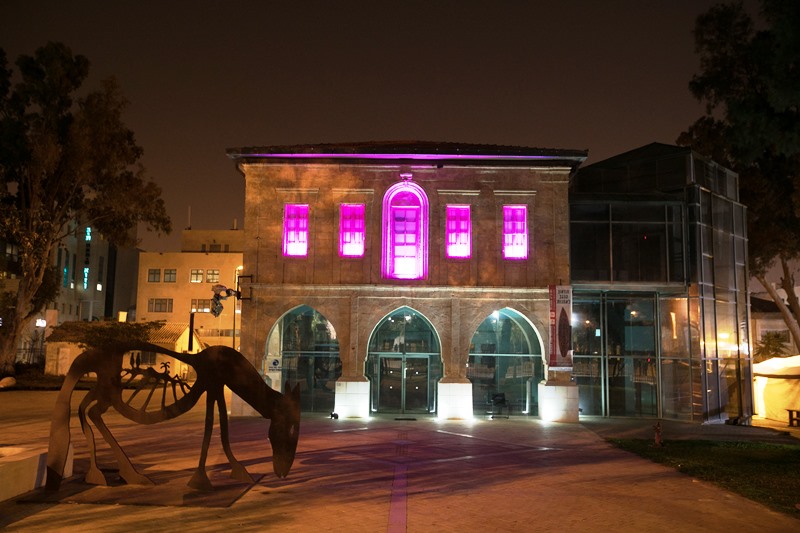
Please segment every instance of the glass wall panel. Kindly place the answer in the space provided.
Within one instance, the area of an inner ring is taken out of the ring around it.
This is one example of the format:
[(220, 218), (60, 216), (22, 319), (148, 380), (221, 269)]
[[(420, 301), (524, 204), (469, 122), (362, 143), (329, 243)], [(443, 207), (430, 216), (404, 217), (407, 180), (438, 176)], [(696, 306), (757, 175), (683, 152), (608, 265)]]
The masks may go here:
[(719, 231), (714, 231), (714, 284), (718, 287), (727, 290), (735, 289), (734, 266), (734, 257), (733, 242), (730, 234)]
[(608, 223), (572, 223), (570, 240), (571, 250), (571, 271), (573, 280), (598, 281), (605, 281), (610, 280), (610, 232)]
[(661, 366), (662, 418), (688, 420), (692, 419), (692, 381), (690, 361), (686, 359), (662, 359)]
[(704, 361), (705, 369), (703, 380), (703, 384), (705, 392), (705, 404), (707, 411), (707, 417), (708, 421), (716, 421), (721, 419), (721, 409), (719, 379), (719, 361), (716, 359), (707, 359)]
[(612, 416), (657, 416), (657, 379), (656, 328), (654, 302), (652, 298), (628, 297), (630, 298), (608, 298), (605, 307), (606, 312), (607, 336), (608, 413)]
[(578, 355), (600, 356), (602, 352), (603, 337), (602, 336), (601, 306), (598, 296), (598, 300), (586, 300), (574, 299), (573, 304), (572, 336), (573, 354)]
[(701, 189), (700, 194), (700, 223), (706, 225), (710, 227), (712, 224), (712, 219), (711, 194), (707, 191)]
[[(278, 361), (281, 369), (281, 383), (288, 381), (293, 385), (297, 382), (300, 386), (302, 411), (331, 412), (334, 407), (335, 382), (341, 374), (341, 365), (338, 342), (335, 330), (325, 317), (311, 307), (301, 306), (284, 315), (273, 330), (268, 341), (268, 347), (279, 347), (270, 349), (266, 362)], [(265, 376), (269, 376), (267, 367), (264, 372)]]
[(734, 234), (739, 237), (745, 237), (745, 229), (746, 211), (744, 206), (738, 205), (734, 205), (733, 208), (734, 221), (733, 230)]
[(574, 355), (573, 360), (573, 374), (575, 381), (579, 388), (579, 413), (582, 415), (602, 416), (604, 414), (603, 403), (603, 385), (604, 381), (602, 357), (590, 357)]
[(684, 298), (676, 298), (672, 299), (662, 299), (660, 312), (661, 324), (661, 357), (667, 357), (690, 358), (692, 337), (698, 335), (697, 331), (691, 329), (688, 317), (688, 300)]
[(729, 201), (719, 196), (712, 196), (712, 206), (713, 210), (712, 219), (714, 227), (728, 234), (732, 233), (733, 227), (733, 204)]
[(712, 359), (717, 357), (717, 340), (715, 324), (715, 304), (714, 299), (702, 299), (703, 310), (704, 338), (704, 358)]
[(684, 243), (682, 213), (680, 206), (670, 206), (667, 211), (668, 215), (668, 226), (667, 230), (668, 234), (668, 257), (669, 281), (680, 282), (685, 281), (686, 278), (684, 258)]
[(615, 204), (612, 208), (612, 220), (616, 222), (622, 221), (635, 222), (663, 222), (665, 217), (664, 204), (641, 204), (627, 203), (625, 204)]
[(576, 204), (570, 204), (570, 219), (574, 221), (609, 221), (609, 206), (605, 204), (598, 204), (594, 203), (590, 204)]
[(709, 286), (709, 287), (713, 285), (714, 276), (713, 265), (713, 257), (709, 255), (704, 254), (701, 259), (701, 283)]
[(701, 350), (702, 346), (702, 332), (700, 328), (701, 321), (700, 302), (700, 298), (689, 298), (689, 323), (690, 331), (691, 353), (694, 359), (698, 359), (704, 356)]
[(723, 403), (722, 410), (727, 416), (723, 417), (729, 419), (739, 417), (741, 410), (741, 391), (738, 360), (720, 360), (720, 399)]
[(600, 416), (604, 415), (603, 402), (604, 379), (602, 358), (603, 348), (601, 306), (598, 294), (596, 299), (584, 300), (577, 298), (573, 301), (573, 325), (572, 332), (573, 358), (573, 375), (579, 388), (579, 414)]
[(666, 255), (667, 247), (667, 241), (666, 228), (664, 224), (641, 223), (637, 224), (612, 224), (612, 235), (613, 281), (667, 281), (666, 271), (667, 265)]
[(716, 333), (718, 358), (735, 358), (739, 356), (739, 329), (737, 323), (736, 303), (717, 300), (716, 305), (716, 313), (717, 329)]
[(467, 376), (472, 383), (473, 401), (473, 410), (476, 415), (482, 415), (492, 410), (492, 398), (495, 394), (504, 393), (513, 413), (538, 415), (538, 383), (544, 379), (544, 368), (542, 358), (542, 348), (538, 337), (529, 322), (521, 315), (512, 309), (505, 308), (494, 312), (481, 323), (472, 337), (467, 372)]

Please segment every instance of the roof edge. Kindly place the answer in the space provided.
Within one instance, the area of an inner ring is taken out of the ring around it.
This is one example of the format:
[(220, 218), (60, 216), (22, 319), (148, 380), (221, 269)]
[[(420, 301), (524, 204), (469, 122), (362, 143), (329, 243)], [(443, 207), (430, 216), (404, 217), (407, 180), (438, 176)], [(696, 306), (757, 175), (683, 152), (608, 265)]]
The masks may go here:
[(514, 162), (563, 160), (573, 163), (582, 163), (588, 156), (588, 150), (551, 149), (481, 144), (423, 142), (415, 141), (388, 141), (384, 142), (371, 142), (295, 145), (229, 148), (225, 151), (230, 159), (272, 159), (295, 160), (309, 159), (318, 160), (379, 160), (436, 161), (465, 162), (469, 161), (504, 162)]

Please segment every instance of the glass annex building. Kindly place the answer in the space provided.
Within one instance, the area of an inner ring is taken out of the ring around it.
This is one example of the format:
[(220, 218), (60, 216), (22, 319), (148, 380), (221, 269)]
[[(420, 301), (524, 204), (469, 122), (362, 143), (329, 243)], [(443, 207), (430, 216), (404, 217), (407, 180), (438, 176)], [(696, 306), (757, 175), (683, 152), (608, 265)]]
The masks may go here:
[(748, 324), (746, 208), (738, 202), (738, 176), (689, 149), (654, 143), (580, 169), (570, 186), (570, 248), (573, 313), (574, 377), (579, 386), (579, 403), (581, 415), (652, 417), (710, 422), (747, 420), (752, 414), (751, 371)]

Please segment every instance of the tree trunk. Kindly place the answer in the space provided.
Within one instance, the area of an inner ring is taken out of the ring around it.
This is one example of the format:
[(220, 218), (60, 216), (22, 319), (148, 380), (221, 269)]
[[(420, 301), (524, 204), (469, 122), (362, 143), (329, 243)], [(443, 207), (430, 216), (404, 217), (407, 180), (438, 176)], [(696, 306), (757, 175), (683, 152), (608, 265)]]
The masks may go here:
[[(795, 291), (795, 279), (794, 274), (789, 265), (789, 261), (781, 255), (780, 259), (783, 272), (781, 279), (781, 286), (787, 294), (786, 301), (794, 320), (793, 323), (797, 326), (800, 315), (800, 302)], [(795, 346), (800, 350), (800, 343), (797, 341), (800, 340), (800, 328), (798, 328), (798, 334), (793, 333), (793, 337), (795, 342)]]
[(8, 329), (13, 330), (0, 335), (0, 378), (7, 376), (15, 376), (15, 365), (17, 350), (17, 342), (20, 336), (20, 332), (13, 326)]
[(0, 377), (15, 375), (15, 367), (18, 345), (26, 329), (34, 317), (31, 302), (36, 291), (41, 283), (41, 275), (26, 282), (23, 278), (18, 286), (15, 296), (15, 305), (11, 310), (13, 316), (5, 317), (2, 334), (0, 334)]

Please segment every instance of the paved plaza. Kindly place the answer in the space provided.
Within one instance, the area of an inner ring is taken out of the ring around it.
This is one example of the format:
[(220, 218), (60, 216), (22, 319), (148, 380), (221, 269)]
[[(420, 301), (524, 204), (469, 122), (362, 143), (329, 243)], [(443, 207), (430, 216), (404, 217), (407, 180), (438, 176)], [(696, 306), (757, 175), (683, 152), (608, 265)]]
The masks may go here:
[[(87, 470), (88, 452), (74, 415), (72, 423), (76, 476), (66, 481), (56, 496), (37, 491), (0, 503), (0, 528), (9, 531), (164, 531), (393, 532), (666, 531), (790, 532), (800, 530), (799, 519), (772, 511), (751, 501), (615, 448), (604, 439), (612, 436), (653, 438), (653, 421), (589, 419), (577, 424), (558, 424), (520, 417), (443, 422), (428, 417), (400, 420), (386, 415), (368, 420), (335, 420), (319, 415), (304, 415), (296, 460), (289, 477), (281, 481), (272, 474), (266, 419), (235, 418), (230, 422), (233, 452), (259, 481), (251, 485), (231, 481), (216, 429), (209, 458), (210, 478), (218, 490), (205, 494), (185, 487), (198, 460), (203, 428), (202, 400), (192, 412), (178, 419), (153, 426), (135, 425), (111, 411), (105, 418), (134, 464), (157, 483), (153, 487), (126, 486), (114, 477), (114, 464), (105, 442), (99, 444), (101, 462), (111, 483), (107, 488), (87, 485), (77, 476)], [(50, 415), (56, 392), (0, 391), (0, 446), (47, 446)], [(707, 438), (799, 443), (797, 434), (770, 428), (662, 422), (664, 439)], [(73, 394), (73, 412), (83, 392)]]

